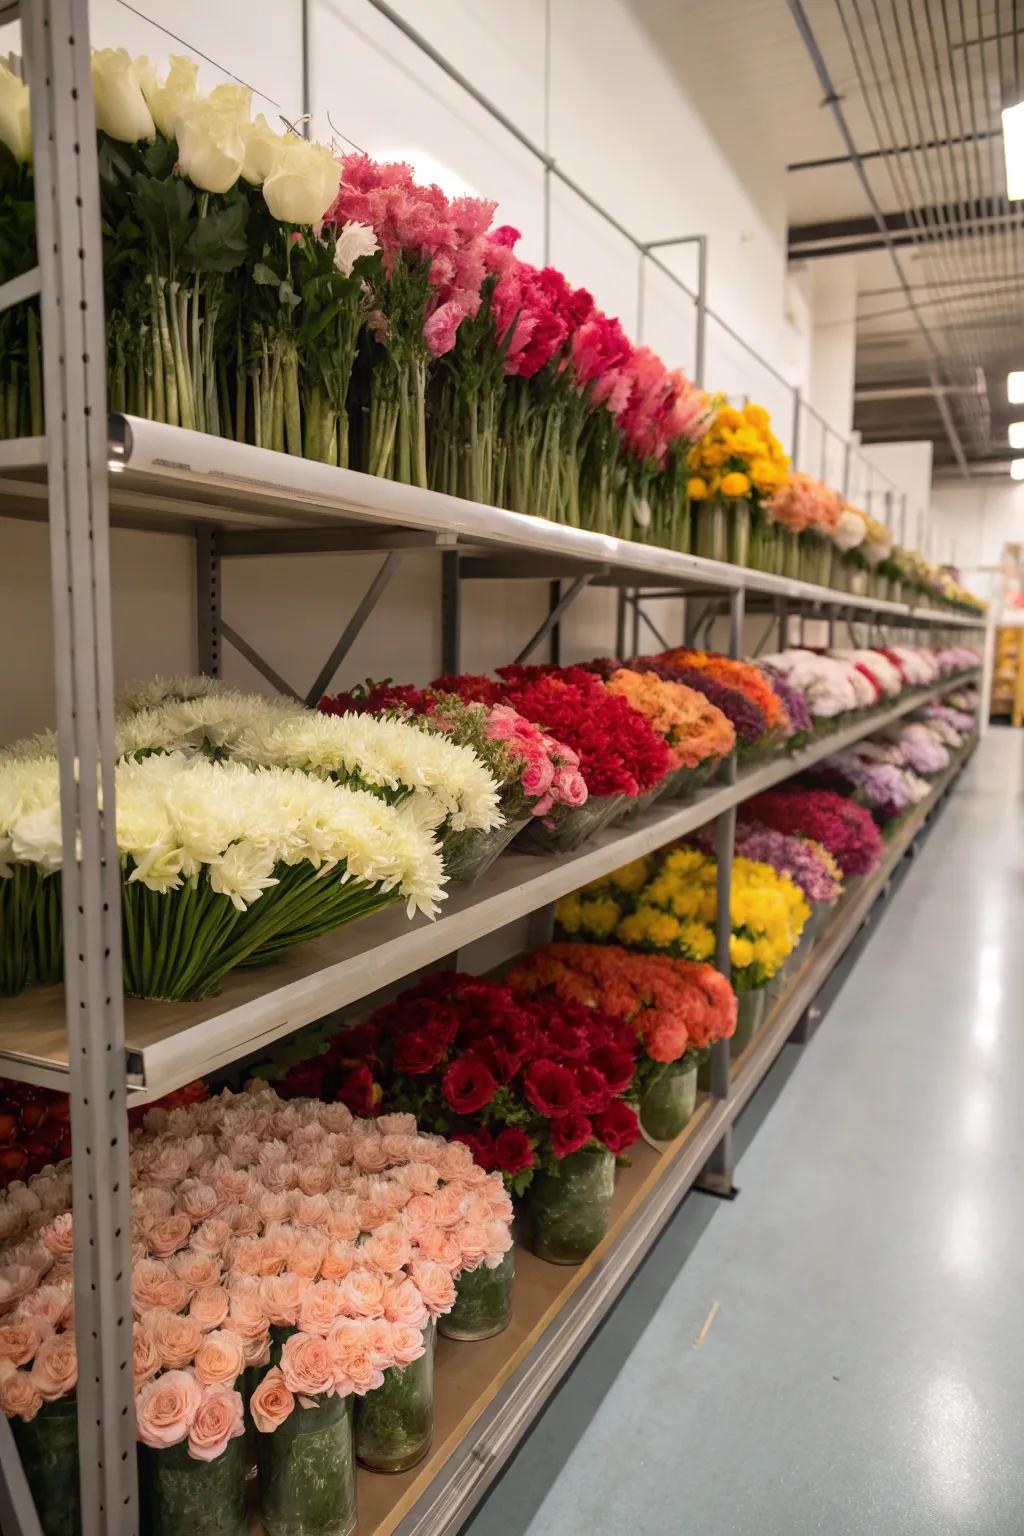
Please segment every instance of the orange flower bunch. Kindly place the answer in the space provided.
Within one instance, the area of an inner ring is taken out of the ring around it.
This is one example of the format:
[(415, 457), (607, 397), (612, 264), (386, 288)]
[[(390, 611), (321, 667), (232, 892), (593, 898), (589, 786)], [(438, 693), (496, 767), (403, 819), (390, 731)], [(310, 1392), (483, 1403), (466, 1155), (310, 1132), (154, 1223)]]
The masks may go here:
[(652, 672), (637, 672), (621, 667), (608, 678), (605, 685), (609, 692), (624, 697), (630, 706), (645, 716), (655, 733), (664, 739), (672, 755), (672, 768), (695, 767), (707, 759), (727, 756), (735, 744), (735, 730), (726, 715), (697, 691), (682, 684), (664, 680)]
[(787, 479), (772, 495), (766, 504), (766, 509), (772, 520), (797, 533), (807, 530), (830, 533), (836, 528), (842, 504), (840, 494), (803, 472), (792, 472)]
[(758, 667), (750, 663), (736, 661), (716, 653), (696, 651), (683, 647), (663, 653), (661, 659), (673, 667), (696, 669), (708, 677), (740, 692), (761, 710), (769, 731), (786, 731), (789, 723), (784, 704)]
[(514, 991), (529, 994), (548, 991), (634, 1023), (648, 1059), (656, 1063), (679, 1061), (686, 1052), (702, 1050), (735, 1032), (736, 998), (726, 978), (709, 965), (662, 955), (646, 955), (611, 946), (556, 942), (527, 957), (505, 978)]

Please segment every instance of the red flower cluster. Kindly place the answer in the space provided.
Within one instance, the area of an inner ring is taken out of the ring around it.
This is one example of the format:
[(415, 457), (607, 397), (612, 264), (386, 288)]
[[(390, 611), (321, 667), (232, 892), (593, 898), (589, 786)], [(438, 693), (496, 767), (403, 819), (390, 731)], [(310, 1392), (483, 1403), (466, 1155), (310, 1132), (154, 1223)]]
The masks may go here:
[(883, 845), (882, 835), (868, 809), (829, 790), (795, 788), (769, 792), (755, 797), (745, 804), (745, 814), (752, 820), (786, 834), (809, 838), (823, 845), (835, 858), (846, 877), (867, 874), (880, 861)]
[[(54, 1090), (13, 1081), (0, 1080), (0, 1189), (17, 1180), (25, 1180), (49, 1164), (53, 1164), (71, 1155), (70, 1101), (68, 1095)], [(193, 1082), (173, 1092), (153, 1105), (130, 1111), (129, 1124), (136, 1127), (150, 1107), (169, 1109), (195, 1102), (207, 1096), (207, 1086), (201, 1082)]]
[(376, 1032), (376, 1062), (387, 1107), (413, 1111), (421, 1125), (467, 1144), (482, 1168), (500, 1171), (521, 1191), (534, 1171), (595, 1142), (618, 1154), (638, 1137), (636, 1114), (620, 1097), (630, 1089), (637, 1067), (638, 1040), (632, 1026), (574, 1001), (548, 994), (529, 1000), (515, 996), (510, 988), (472, 976), (441, 971), (375, 1012), (368, 1026)]
[(498, 669), (500, 684), (486, 677), (445, 677), (434, 681), (435, 689), (458, 693), (461, 698), (487, 703), (505, 702), (574, 750), (580, 758), (580, 769), (590, 796), (598, 799), (619, 794), (635, 797), (656, 786), (672, 768), (672, 755), (664, 740), (655, 733), (647, 719), (621, 696), (611, 695), (599, 677), (578, 667), (560, 668), (511, 665)]
[(643, 1049), (652, 1062), (667, 1063), (679, 1060), (687, 1051), (699, 1051), (735, 1032), (737, 1001), (728, 980), (710, 965), (659, 955), (642, 955), (619, 947), (579, 943), (555, 943), (525, 958), (508, 976), (510, 987), (531, 997), (548, 990), (564, 1000), (575, 1000), (632, 1023)]

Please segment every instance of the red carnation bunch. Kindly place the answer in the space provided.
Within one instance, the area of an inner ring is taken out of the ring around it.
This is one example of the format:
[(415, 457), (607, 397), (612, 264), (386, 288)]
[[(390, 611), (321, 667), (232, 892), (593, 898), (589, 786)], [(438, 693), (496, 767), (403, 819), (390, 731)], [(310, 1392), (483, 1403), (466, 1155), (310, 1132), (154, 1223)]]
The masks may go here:
[(537, 1169), (551, 1169), (571, 1153), (590, 1145), (621, 1153), (639, 1136), (636, 1113), (623, 1097), (632, 1090), (640, 1047), (634, 1027), (574, 1000), (548, 994), (531, 999), (516, 996), (509, 987), (464, 974), (439, 971), (374, 1013), (368, 1026), (374, 1033), (374, 1069), (383, 1089), (383, 1108), (414, 1112), (421, 1127), (467, 1144), (481, 1168), (502, 1173), (513, 1192), (523, 1193)]
[(746, 803), (745, 813), (752, 820), (786, 834), (809, 838), (823, 845), (839, 864), (844, 876), (851, 877), (869, 873), (880, 861), (883, 845), (882, 836), (870, 812), (864, 807), (832, 791), (819, 789), (794, 788), (769, 792), (755, 797)]

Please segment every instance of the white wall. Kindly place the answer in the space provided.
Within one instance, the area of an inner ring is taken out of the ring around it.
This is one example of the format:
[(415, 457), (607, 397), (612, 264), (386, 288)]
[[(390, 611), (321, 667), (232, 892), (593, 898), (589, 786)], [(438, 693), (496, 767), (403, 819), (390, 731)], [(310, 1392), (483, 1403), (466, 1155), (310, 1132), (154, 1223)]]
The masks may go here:
[[(792, 383), (806, 387), (810, 363), (810, 308), (802, 284), (787, 280), (782, 166), (762, 169), (756, 203), (624, 0), (551, 0), (550, 95), (545, 98), (545, 1), (399, 0), (399, 9), (577, 181), (642, 240), (703, 232), (709, 239), (709, 298), (731, 327), (774, 360), (785, 381), (777, 380), (713, 322), (709, 323), (706, 383), (718, 391), (759, 400), (772, 409), (783, 442), (791, 433)], [(524, 257), (545, 259), (543, 176), (536, 160), (364, 0), (310, 0), (313, 131), (325, 140), (335, 133), (375, 155), (409, 157), (429, 177), (499, 200), (498, 218), (521, 228)], [(254, 0), (243, 10), (203, 0), (142, 0), (152, 22), (112, 0), (90, 0), (91, 25), (97, 46), (120, 44), (157, 60), (188, 49), (201, 56), (205, 85), (234, 74), (255, 88), (255, 109), (294, 120), (302, 113), (301, 0)], [(372, 557), (236, 561), (225, 577), (224, 613), (296, 687), (308, 686), (377, 565)], [(118, 532), (114, 539), (118, 679), (195, 666), (192, 548), (188, 539)], [(0, 740), (51, 722), (49, 580), (44, 531), (27, 525), (0, 523), (0, 600), (18, 623), (19, 655), (8, 668), (0, 708)], [(426, 680), (440, 668), (438, 563), (410, 556), (337, 679), (339, 687), (368, 675)], [(553, 184), (549, 257), (637, 335), (638, 254), (571, 191)], [(484, 583), (465, 589), (463, 665), (489, 668), (514, 655), (547, 613), (547, 583)], [(663, 275), (649, 271), (643, 336), (671, 365), (694, 366), (694, 306)], [(585, 594), (563, 627), (563, 657), (568, 660), (614, 649), (614, 593), (601, 589)], [(695, 253), (687, 247), (664, 252), (665, 263), (695, 288)], [(654, 617), (671, 642), (680, 639), (679, 605), (663, 603)], [(258, 681), (248, 665), (226, 648), (225, 675), (246, 687)], [(16, 28), (0, 28), (0, 55), (18, 47)], [(737, 111), (742, 110), (742, 81), (734, 81)]]
[[(955, 546), (955, 562), (966, 574), (980, 567), (991, 567), (1000, 564), (1004, 544), (1024, 542), (1024, 483), (1014, 482), (1006, 475), (988, 479), (944, 480), (934, 483), (931, 498), (932, 516), (940, 536)], [(985, 586), (980, 580), (974, 590), (986, 592)], [(967, 585), (974, 586), (974, 582), (967, 579)]]
[(931, 496), (932, 478), (933, 442), (920, 440), (867, 445), (861, 451), (864, 458), (885, 478), (873, 480), (869, 473), (865, 483), (862, 505), (873, 515), (886, 521), (886, 482), (892, 482), (906, 493), (906, 527), (902, 534), (899, 525), (899, 509), (894, 503), (891, 520), (893, 531), (910, 545), (938, 562), (944, 562), (949, 554), (946, 544), (937, 537), (937, 525), (933, 530), (929, 547), (927, 512)]

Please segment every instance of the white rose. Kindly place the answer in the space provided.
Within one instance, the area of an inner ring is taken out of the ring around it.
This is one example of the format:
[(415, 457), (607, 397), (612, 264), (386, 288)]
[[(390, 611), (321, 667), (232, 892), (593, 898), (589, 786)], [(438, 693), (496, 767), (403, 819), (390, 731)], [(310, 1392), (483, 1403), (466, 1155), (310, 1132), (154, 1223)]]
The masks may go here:
[(842, 552), (850, 551), (863, 542), (867, 531), (865, 521), (857, 512), (847, 509), (841, 513), (832, 536), (833, 541)]
[(372, 255), (379, 247), (375, 233), (369, 226), (353, 221), (346, 223), (335, 245), (334, 265), (346, 277), (351, 275), (355, 262), (365, 256)]
[(253, 186), (261, 186), (272, 168), (283, 137), (269, 127), (263, 114), (259, 114), (253, 122), (244, 124), (241, 131), (245, 150), (245, 159), (242, 169), (243, 178)]
[(132, 143), (142, 140), (152, 140), (155, 136), (155, 126), (139, 81), (140, 68), (144, 69), (146, 61), (134, 62), (124, 48), (93, 50), (92, 59), (92, 75), (97, 127), (120, 142)]
[(180, 170), (192, 183), (203, 190), (214, 193), (225, 193), (238, 180), (245, 157), (245, 149), (238, 119), (228, 111), (220, 109), (209, 99), (195, 101), (184, 107), (177, 120), (177, 135)]
[(227, 82), (219, 85), (212, 90), (207, 99), (210, 105), (241, 128), (249, 122), (251, 115), (252, 92), (250, 88), (241, 84)]
[(311, 143), (291, 133), (282, 140), (273, 165), (263, 184), (264, 197), (271, 214), (282, 222), (301, 225), (312, 225), (321, 219), (336, 198), (341, 176), (341, 167), (327, 147)]
[(157, 129), (169, 139), (175, 138), (178, 118), (182, 111), (195, 100), (197, 93), (198, 62), (186, 56), (171, 56), (166, 80), (160, 82), (153, 66), (140, 71), (141, 87)]
[(29, 91), (27, 85), (0, 62), (0, 138), (18, 161), (29, 161), (32, 153), (30, 126)]

